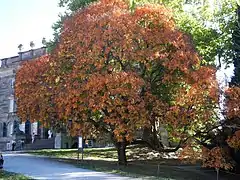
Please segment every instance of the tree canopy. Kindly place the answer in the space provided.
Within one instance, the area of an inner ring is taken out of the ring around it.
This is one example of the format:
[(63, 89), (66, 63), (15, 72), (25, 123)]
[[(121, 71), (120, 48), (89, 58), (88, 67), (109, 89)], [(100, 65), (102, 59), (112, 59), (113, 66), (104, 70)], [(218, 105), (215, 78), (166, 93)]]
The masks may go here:
[[(18, 115), (23, 119), (29, 118), (68, 128), (72, 134), (87, 136), (96, 133), (107, 133), (111, 135), (113, 141), (118, 149), (119, 163), (126, 164), (125, 148), (127, 144), (135, 140), (137, 132), (143, 132), (142, 139), (149, 147), (161, 152), (168, 152), (175, 151), (182, 147), (187, 151), (194, 151), (196, 144), (203, 143), (207, 140), (203, 135), (208, 134), (210, 128), (216, 123), (215, 110), (218, 100), (218, 91), (215, 75), (216, 69), (211, 66), (203, 65), (190, 37), (190, 36), (180, 31), (174, 20), (174, 16), (171, 10), (163, 5), (157, 4), (145, 4), (131, 9), (131, 4), (125, 1), (117, 0), (101, 0), (78, 11), (65, 21), (62, 30), (59, 43), (49, 57), (24, 64), (21, 69), (17, 72), (16, 95), (18, 99)], [(164, 146), (160, 134), (160, 127), (166, 128), (172, 145), (168, 147)], [(28, 111), (23, 111), (26, 106)]]
[[(201, 57), (201, 64), (208, 64), (212, 65), (216, 64), (216, 57), (218, 57), (220, 63), (217, 64), (222, 65), (224, 61), (227, 66), (232, 62), (233, 55), (232, 32), (233, 28), (234, 30), (236, 16), (235, 11), (237, 8), (237, 1), (233, 0), (220, 0), (216, 1), (208, 0), (170, 0), (128, 0), (130, 8), (133, 9), (138, 6), (141, 6), (148, 3), (155, 4), (160, 4), (172, 8), (175, 21), (179, 29), (188, 34), (191, 35), (194, 45)], [(66, 13), (60, 15), (59, 20), (53, 25), (54, 33), (54, 39), (48, 43), (48, 49), (52, 50), (55, 46), (59, 39), (64, 20), (69, 17), (80, 9), (81, 9), (98, 0), (59, 0), (59, 6), (65, 8), (66, 8)]]
[[(215, 75), (217, 69), (215, 65), (215, 59), (217, 55), (220, 63), (224, 61), (230, 63), (233, 57), (235, 68), (235, 75), (231, 83), (238, 86), (239, 38), (239, 25), (235, 10), (239, 8), (234, 0), (220, 0), (217, 5), (209, 1), (190, 1), (176, 0), (170, 1), (134, 0), (130, 1), (118, 0), (103, 0), (99, 1), (85, 0), (61, 0), (59, 6), (67, 7), (68, 12), (60, 17), (60, 21), (54, 24), (55, 38), (48, 44), (53, 47), (51, 53), (34, 61), (24, 63), (17, 73), (16, 90), (19, 117), (23, 120), (39, 121), (45, 126), (50, 126), (59, 131), (68, 131), (73, 135), (82, 135), (86, 137), (96, 137), (101, 133), (109, 134), (112, 140), (118, 149), (119, 163), (126, 164), (126, 158), (125, 149), (128, 144), (139, 139), (149, 147), (160, 152), (171, 152), (183, 148), (182, 157), (199, 157), (201, 146), (204, 165), (219, 168), (230, 169), (230, 155), (225, 148), (227, 144), (235, 150), (239, 150), (239, 102), (240, 92), (239, 87), (231, 87), (226, 92), (227, 97), (226, 106), (226, 122), (217, 121), (218, 95), (218, 86)], [(161, 130), (166, 129), (170, 145), (166, 146), (163, 142)], [(234, 133), (225, 132), (225, 128), (220, 129), (217, 127), (230, 127)], [(188, 8), (188, 4), (195, 5), (196, 8)], [(216, 138), (220, 131), (221, 139)]]

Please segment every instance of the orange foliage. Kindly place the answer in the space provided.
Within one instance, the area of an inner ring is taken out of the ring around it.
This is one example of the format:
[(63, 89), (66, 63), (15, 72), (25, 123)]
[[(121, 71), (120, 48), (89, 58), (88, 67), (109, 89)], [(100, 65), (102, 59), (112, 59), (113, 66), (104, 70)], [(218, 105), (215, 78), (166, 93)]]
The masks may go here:
[[(55, 89), (58, 95), (56, 99), (60, 117), (78, 116), (87, 121), (90, 115), (85, 113), (89, 110), (94, 112), (99, 111), (102, 115), (102, 120), (106, 123), (114, 126), (114, 133), (119, 140), (125, 136), (131, 140), (136, 129), (142, 126), (148, 126), (150, 121), (161, 119), (161, 124), (170, 124), (178, 129), (187, 126), (192, 127), (197, 125), (198, 121), (204, 122), (209, 120), (214, 113), (211, 108), (217, 100), (217, 93), (215, 76), (215, 72), (211, 67), (199, 67), (200, 61), (197, 54), (192, 46), (190, 38), (176, 29), (171, 13), (168, 9), (161, 5), (148, 5), (141, 7), (137, 7), (134, 12), (130, 12), (128, 6), (124, 1), (104, 0), (81, 10), (65, 22), (64, 30), (61, 35), (61, 42), (52, 61), (56, 64), (54, 77), (60, 74), (58, 71), (63, 70), (67, 64), (71, 66), (71, 72), (66, 75), (61, 75), (61, 80), (60, 85)], [(175, 104), (170, 107), (168, 103), (159, 99), (158, 94), (154, 93), (154, 86), (162, 86), (178, 84), (176, 88), (169, 88), (167, 95), (172, 97)], [(150, 74), (154, 67), (160, 64), (164, 68), (162, 76), (152, 77), (155, 74)], [(175, 137), (185, 137), (189, 136), (181, 130), (173, 132)], [(145, 93), (141, 94), (144, 86)], [(209, 106), (207, 110), (203, 105)], [(180, 84), (186, 85), (180, 88)], [(156, 82), (153, 82), (154, 77)], [(71, 58), (71, 65), (69, 61)], [(144, 75), (144, 68), (146, 72)]]
[(240, 119), (240, 87), (232, 87), (228, 89), (227, 89), (226, 93), (227, 97), (227, 103), (226, 101), (227, 109), (227, 117), (231, 119), (232, 118), (236, 118)]
[(227, 142), (229, 145), (231, 147), (235, 149), (240, 150), (240, 130), (239, 130), (235, 132), (233, 136), (228, 138), (227, 141)]
[(223, 148), (219, 147), (216, 147), (212, 149), (203, 148), (203, 166), (206, 167), (213, 167), (219, 169), (221, 168), (229, 170), (230, 169), (232, 169), (232, 164), (225, 158), (229, 157), (228, 151), (227, 153)]
[(28, 119), (33, 122), (41, 118), (46, 118), (47, 114), (52, 111), (51, 107), (48, 100), (50, 97), (48, 91), (49, 87), (46, 84), (46, 76), (45, 72), (48, 67), (49, 57), (48, 55), (38, 58), (38, 59), (23, 63), (21, 67), (17, 72), (16, 77), (15, 91), (15, 95), (17, 98), (17, 113), (20, 118), (24, 121)]
[(239, 128), (240, 124), (240, 87), (230, 87), (232, 88), (228, 88), (226, 92), (227, 99), (226, 104), (227, 108), (226, 112), (228, 125), (229, 124), (234, 126), (232, 127), (235, 127), (236, 131), (232, 136), (227, 139), (227, 142), (229, 146), (237, 150), (239, 150), (240, 148), (240, 132)]
[[(179, 31), (175, 25), (171, 11), (162, 5), (147, 5), (136, 8), (132, 13), (124, 0), (103, 0), (82, 9), (65, 21), (64, 26), (58, 46), (49, 59), (45, 80), (47, 86), (35, 83), (41, 81), (41, 76), (45, 71), (45, 65), (41, 68), (31, 63), (22, 68), (17, 75), (17, 81), (21, 81), (25, 78), (24, 73), (33, 73), (35, 87), (29, 86), (32, 80), (29, 76), (26, 83), (18, 82), (16, 94), (19, 99), (18, 103), (20, 109), (19, 114), (23, 119), (28, 114), (35, 119), (42, 121), (52, 115), (66, 125), (71, 118), (72, 123), (71, 129), (73, 134), (79, 133), (79, 128), (85, 135), (97, 131), (102, 131), (112, 133), (117, 141), (132, 141), (137, 130), (149, 127), (156, 130), (157, 123), (169, 127), (169, 135), (174, 138), (185, 139), (201, 130), (206, 130), (208, 124), (212, 123), (215, 106), (218, 100), (218, 93), (214, 67), (201, 67), (199, 57), (192, 44), (190, 37)], [(33, 70), (29, 70), (28, 65), (34, 66)], [(26, 103), (27, 111), (23, 108)], [(46, 87), (50, 88), (49, 92)]]
[(179, 155), (179, 159), (182, 160), (186, 160), (191, 163), (193, 164), (197, 162), (196, 161), (201, 159), (202, 155), (202, 152), (199, 150), (197, 145), (193, 143), (191, 144), (189, 144), (184, 147)]

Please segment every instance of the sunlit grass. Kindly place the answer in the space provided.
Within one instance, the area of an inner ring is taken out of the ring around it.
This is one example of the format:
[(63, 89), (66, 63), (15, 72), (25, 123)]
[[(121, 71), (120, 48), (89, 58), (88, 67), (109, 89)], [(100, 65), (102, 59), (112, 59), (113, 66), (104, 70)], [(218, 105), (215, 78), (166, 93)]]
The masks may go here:
[[(30, 178), (27, 177), (20, 174), (16, 174), (16, 173), (9, 172), (2, 170), (0, 170), (0, 180), (30, 180)], [(32, 177), (31, 179), (32, 180)]]
[[(102, 158), (117, 159), (117, 152), (115, 148), (87, 148), (85, 149), (84, 150), (84, 158)], [(31, 154), (43, 155), (46, 156), (62, 158), (71, 158), (75, 159), (78, 157), (78, 153), (77, 149), (71, 149), (53, 150), (49, 150), (45, 149), (47, 150), (42, 150), (30, 151)], [(81, 151), (80, 153), (80, 158), (81, 156)]]

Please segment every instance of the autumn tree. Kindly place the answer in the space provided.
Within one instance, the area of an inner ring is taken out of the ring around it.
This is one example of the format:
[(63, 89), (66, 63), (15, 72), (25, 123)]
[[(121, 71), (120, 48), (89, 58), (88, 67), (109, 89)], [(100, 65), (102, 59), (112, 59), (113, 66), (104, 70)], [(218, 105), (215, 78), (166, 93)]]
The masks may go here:
[[(225, 119), (222, 123), (221, 129), (219, 129), (215, 135), (216, 136), (213, 136), (211, 140), (214, 146), (215, 147), (209, 148), (206, 150), (210, 153), (206, 154), (205, 155), (205, 161), (208, 166), (213, 167), (219, 166), (219, 167), (227, 169), (232, 169), (234, 167), (235, 171), (239, 171), (238, 166), (239, 168), (240, 160), (238, 156), (240, 148), (240, 105), (239, 101), (240, 95), (240, 88), (235, 86), (232, 87), (228, 88), (225, 93), (226, 96)], [(217, 163), (217, 157), (221, 157), (222, 164)], [(214, 150), (218, 150), (218, 155), (215, 155), (215, 159), (211, 157), (216, 151)], [(209, 159), (215, 160), (215, 162), (216, 163), (209, 163)]]
[[(78, 134), (80, 129), (83, 135), (90, 134), (92, 130), (111, 134), (113, 140), (118, 150), (119, 164), (126, 164), (126, 158), (125, 151), (127, 144), (134, 140), (137, 131), (143, 132), (143, 140), (149, 147), (162, 152), (175, 151), (193, 142), (200, 142), (204, 141), (201, 134), (207, 133), (207, 129), (215, 123), (213, 110), (216, 106), (217, 98), (215, 71), (212, 67), (201, 67), (198, 55), (192, 44), (191, 38), (179, 31), (174, 22), (172, 12), (162, 5), (153, 5), (149, 4), (137, 7), (132, 12), (128, 3), (123, 1), (104, 0), (80, 10), (70, 18), (66, 20), (60, 38), (60, 42), (50, 58), (47, 81), (53, 90), (55, 107), (59, 119), (66, 124), (71, 118), (72, 126), (72, 133)], [(168, 130), (170, 139), (177, 145), (171, 147), (165, 147), (162, 143), (158, 128), (163, 126)]]
[[(149, 4), (138, 6), (132, 9), (128, 2), (116, 0), (102, 0), (78, 11), (65, 21), (57, 47), (47, 60), (37, 60), (35, 64), (31, 62), (24, 64), (17, 74), (16, 95), (18, 99), (19, 117), (28, 118), (62, 127), (67, 127), (73, 135), (82, 135), (86, 137), (93, 134), (104, 133), (110, 134), (112, 139), (118, 150), (118, 159), (120, 164), (126, 164), (126, 155), (125, 150), (127, 145), (136, 139), (137, 132), (142, 132), (141, 141), (151, 148), (160, 152), (171, 152), (183, 148), (186, 153), (192, 152), (201, 145), (205, 145), (208, 140), (208, 135), (216, 126), (215, 108), (217, 107), (218, 97), (217, 85), (215, 77), (215, 68), (208, 66), (202, 66), (201, 60), (193, 46), (193, 41), (189, 36), (181, 32), (175, 24), (171, 10), (162, 5)], [(170, 147), (164, 146), (159, 128), (165, 128), (168, 132)], [(27, 111), (23, 111), (25, 106)]]
[[(56, 35), (59, 44), (49, 57), (40, 58), (36, 63), (29, 62), (23, 65), (17, 74), (16, 93), (18, 100), (19, 116), (23, 119), (37, 120), (60, 129), (68, 128), (73, 135), (89, 136), (104, 133), (110, 134), (118, 150), (119, 164), (126, 164), (125, 148), (131, 142), (135, 141), (137, 132), (142, 132), (141, 141), (151, 148), (160, 152), (169, 152), (184, 148), (182, 155), (190, 157), (199, 156), (196, 149), (203, 145), (204, 162), (218, 168), (229, 168), (230, 166), (224, 158), (226, 153), (219, 143), (216, 148), (209, 142), (222, 125), (217, 119), (216, 110), (218, 102), (218, 96), (217, 83), (215, 77), (216, 68), (207, 65), (214, 64), (212, 58), (219, 55), (228, 59), (230, 55), (229, 30), (232, 26), (233, 17), (230, 9), (236, 5), (223, 6), (230, 1), (222, 1), (222, 11), (215, 12), (220, 29), (204, 26), (203, 16), (192, 19), (184, 14), (184, 19), (161, 4), (140, 3), (135, 5), (131, 4), (138, 1), (123, 1), (105, 0), (89, 5), (91, 1), (63, 0), (62, 5), (67, 5), (73, 13), (63, 18), (56, 28), (60, 27), (60, 31)], [(228, 90), (228, 116), (234, 116), (238, 118), (238, 108), (237, 100), (240, 91), (236, 88)], [(160, 2), (182, 13), (183, 8), (179, 6), (180, 0), (170, 1), (165, 0)], [(170, 147), (166, 147), (163, 143), (160, 130), (163, 126), (168, 132)], [(225, 142), (232, 147), (238, 148), (238, 139), (239, 133), (237, 132)], [(77, 11), (77, 6), (70, 6), (76, 2), (80, 2), (82, 8)], [(207, 16), (210, 23), (212, 19), (208, 13), (202, 13)], [(193, 38), (183, 33), (179, 29), (192, 35)], [(223, 19), (223, 14), (227, 14), (228, 18)], [(176, 18), (177, 26), (173, 19)], [(199, 58), (198, 52), (203, 58)]]

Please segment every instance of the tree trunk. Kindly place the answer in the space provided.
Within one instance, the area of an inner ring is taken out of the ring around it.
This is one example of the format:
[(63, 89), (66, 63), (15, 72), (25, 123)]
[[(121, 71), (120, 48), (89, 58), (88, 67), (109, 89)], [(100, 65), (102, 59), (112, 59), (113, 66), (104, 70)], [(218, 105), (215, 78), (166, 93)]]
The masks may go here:
[(118, 154), (118, 161), (119, 165), (125, 165), (123, 166), (127, 165), (126, 150), (126, 142), (124, 141), (122, 142), (117, 142), (116, 145), (117, 150)]

